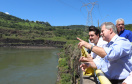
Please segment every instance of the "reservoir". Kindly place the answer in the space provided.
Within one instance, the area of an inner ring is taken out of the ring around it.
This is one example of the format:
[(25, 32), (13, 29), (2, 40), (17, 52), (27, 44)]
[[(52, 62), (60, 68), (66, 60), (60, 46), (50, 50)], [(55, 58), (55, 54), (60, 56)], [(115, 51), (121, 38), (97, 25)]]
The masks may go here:
[(57, 48), (24, 48), (0, 48), (0, 84), (55, 84), (55, 83), (57, 79), (57, 72), (58, 58), (57, 54), (59, 53), (59, 49)]

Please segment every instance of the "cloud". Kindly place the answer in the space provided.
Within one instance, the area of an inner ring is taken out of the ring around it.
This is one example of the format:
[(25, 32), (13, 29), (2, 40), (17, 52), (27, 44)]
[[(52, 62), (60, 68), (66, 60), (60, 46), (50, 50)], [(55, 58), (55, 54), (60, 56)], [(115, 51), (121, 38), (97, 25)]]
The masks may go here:
[(7, 13), (6, 11), (5, 14), (9, 15), (8, 11)]

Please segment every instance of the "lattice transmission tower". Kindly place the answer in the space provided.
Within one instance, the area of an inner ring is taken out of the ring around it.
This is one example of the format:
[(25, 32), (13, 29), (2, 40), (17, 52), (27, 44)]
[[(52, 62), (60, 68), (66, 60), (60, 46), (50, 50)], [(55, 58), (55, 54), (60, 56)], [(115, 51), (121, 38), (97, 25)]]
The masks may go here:
[[(93, 25), (92, 12), (93, 9), (96, 4), (96, 2), (93, 2), (85, 4), (83, 2), (83, 6), (80, 8), (85, 7), (86, 7), (88, 13), (87, 18), (86, 25), (87, 27)], [(89, 7), (90, 9), (91, 10), (88, 9)], [(91, 4), (91, 9), (90, 7)]]

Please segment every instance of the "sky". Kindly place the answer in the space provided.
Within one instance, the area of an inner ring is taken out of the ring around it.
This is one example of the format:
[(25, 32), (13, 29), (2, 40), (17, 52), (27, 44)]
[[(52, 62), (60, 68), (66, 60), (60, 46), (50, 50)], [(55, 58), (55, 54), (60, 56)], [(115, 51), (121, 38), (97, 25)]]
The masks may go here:
[(125, 20), (125, 24), (132, 24), (132, 0), (1, 0), (0, 3), (0, 12), (4, 12), (4, 13), (12, 15), (18, 17), (22, 19), (33, 21), (41, 21), (48, 22), (53, 26), (60, 26), (79, 25), (85, 25), (89, 26), (91, 25), (98, 26), (98, 21), (100, 26), (103, 22), (112, 22), (115, 24), (116, 19), (121, 18), (122, 18)]

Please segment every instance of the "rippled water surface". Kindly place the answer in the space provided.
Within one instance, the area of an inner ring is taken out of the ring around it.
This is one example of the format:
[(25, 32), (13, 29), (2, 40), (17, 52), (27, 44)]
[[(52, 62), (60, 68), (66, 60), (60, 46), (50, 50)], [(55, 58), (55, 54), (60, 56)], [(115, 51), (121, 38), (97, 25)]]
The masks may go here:
[(27, 49), (10, 48), (0, 48), (0, 84), (55, 84), (57, 77), (57, 72), (58, 58), (57, 53), (59, 53), (59, 49), (33, 49), (25, 48)]

